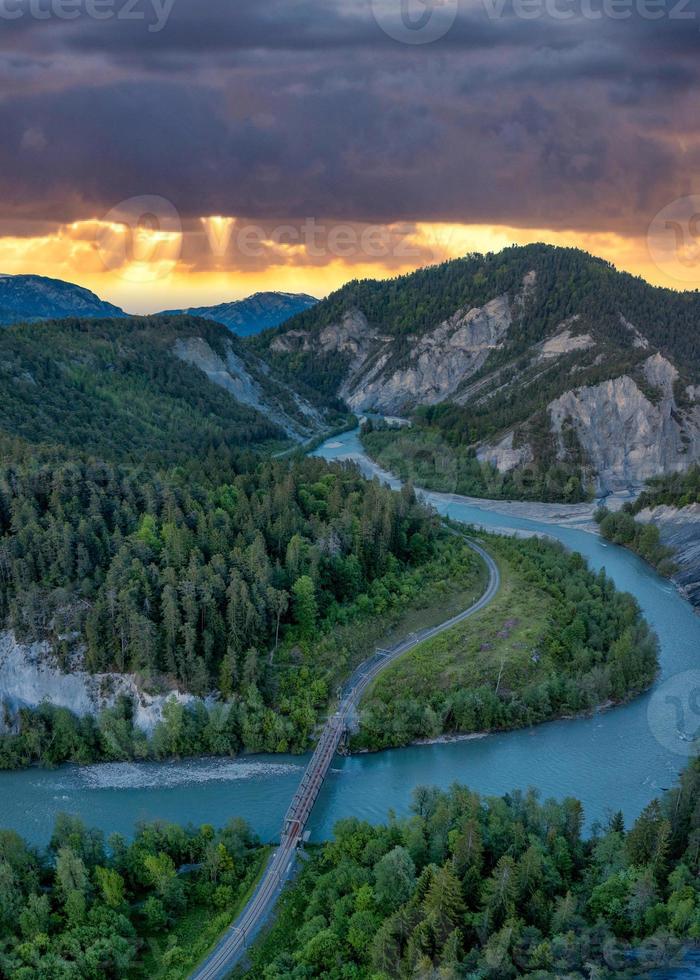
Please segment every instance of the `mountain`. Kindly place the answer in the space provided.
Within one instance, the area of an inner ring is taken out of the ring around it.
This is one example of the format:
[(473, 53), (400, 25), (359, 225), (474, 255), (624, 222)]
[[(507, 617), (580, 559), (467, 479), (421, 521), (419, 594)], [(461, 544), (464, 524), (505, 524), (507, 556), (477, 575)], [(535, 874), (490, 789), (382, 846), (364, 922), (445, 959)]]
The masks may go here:
[(220, 457), (272, 440), (304, 440), (324, 427), (321, 413), (270, 376), (269, 372), (224, 326), (193, 317), (158, 317), (97, 320), (73, 319), (12, 326), (0, 332), (0, 435), (27, 444), (65, 447), (111, 461), (160, 466), (187, 464), (205, 459), (210, 452)]
[(446, 446), (462, 457), (461, 489), (480, 495), (570, 500), (639, 488), (649, 478), (663, 472), (682, 471), (700, 457), (700, 347), (696, 340), (700, 317), (700, 294), (656, 288), (580, 250), (534, 245), (452, 261), (388, 281), (354, 281), (279, 328), (250, 341), (275, 369), (321, 401), (337, 397), (357, 411), (413, 416), (414, 430), (375, 438), (375, 450), (400, 439), (404, 448), (437, 453), (432, 462), (423, 459), (423, 476), (434, 466), (434, 485), (439, 485), (439, 457)]
[(88, 289), (60, 280), (34, 275), (0, 275), (0, 326), (17, 323), (76, 316), (85, 317), (121, 317), (127, 315), (118, 307), (103, 301)]
[(280, 325), (291, 317), (316, 305), (318, 300), (307, 294), (296, 294), (280, 292), (259, 292), (246, 299), (207, 307), (192, 308), (181, 311), (168, 311), (171, 313), (182, 312), (212, 320), (220, 323), (239, 336), (250, 336)]
[[(167, 716), (166, 699), (175, 690), (204, 696), (220, 685), (224, 701), (237, 702), (229, 726), (236, 743), (253, 749), (305, 751), (352, 648), (329, 637), (311, 654), (324, 621), (355, 633), (361, 616), (371, 617), (374, 580), (387, 596), (384, 606), (419, 593), (425, 580), (412, 565), (431, 559), (440, 529), (432, 514), (409, 493), (399, 495), (363, 479), (357, 471), (293, 453), (274, 459), (276, 445), (322, 432), (327, 418), (282, 382), (224, 326), (201, 318), (156, 316), (89, 320), (76, 318), (11, 326), (0, 333), (0, 736), (15, 726), (31, 735), (35, 723), (16, 710), (48, 702), (87, 715), (112, 705), (148, 728)], [(304, 642), (307, 671), (300, 674), (296, 654), (271, 662), (283, 629), (299, 627), (294, 643)], [(6, 743), (0, 738), (0, 768), (7, 764)], [(121, 709), (123, 693), (137, 703)]]

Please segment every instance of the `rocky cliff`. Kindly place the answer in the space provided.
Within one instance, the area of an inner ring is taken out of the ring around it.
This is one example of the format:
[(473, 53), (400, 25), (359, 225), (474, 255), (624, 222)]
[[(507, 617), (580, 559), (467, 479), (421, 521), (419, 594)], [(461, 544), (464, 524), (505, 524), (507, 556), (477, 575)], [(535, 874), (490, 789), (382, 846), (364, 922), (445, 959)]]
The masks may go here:
[(679, 570), (674, 576), (674, 580), (689, 599), (696, 607), (700, 607), (700, 504), (693, 504), (682, 508), (663, 506), (648, 508), (636, 515), (636, 520), (656, 525), (659, 529), (662, 542), (674, 551), (674, 561)]
[(595, 471), (598, 494), (607, 494), (629, 489), (641, 489), (647, 480), (659, 474), (683, 470), (700, 457), (700, 404), (694, 401), (681, 412), (673, 390), (680, 373), (669, 361), (657, 353), (644, 362), (641, 370), (651, 391), (644, 393), (633, 379), (626, 375), (609, 380), (597, 386), (578, 388), (565, 393), (549, 405), (551, 423), (557, 437), (559, 456), (565, 455), (562, 432), (565, 421), (571, 422), (588, 461)]
[(179, 359), (200, 369), (212, 383), (226, 390), (239, 402), (254, 408), (285, 431), (287, 435), (300, 442), (323, 430), (324, 422), (321, 412), (281, 382), (273, 380), (266, 371), (265, 364), (246, 362), (229, 346), (224, 356), (217, 354), (203, 337), (186, 337), (176, 341), (174, 352)]
[(558, 465), (586, 488), (601, 494), (639, 490), (650, 476), (685, 469), (700, 457), (700, 362), (694, 337), (700, 317), (700, 298), (652, 288), (581, 252), (534, 246), (486, 256), (473, 256), (385, 283), (353, 282), (268, 338), (267, 355), (314, 379), (314, 360), (326, 377), (332, 373), (337, 395), (356, 412), (411, 416), (437, 429), (450, 445), (465, 445), (504, 474), (536, 471), (538, 479)]
[(45, 701), (57, 707), (65, 707), (78, 716), (97, 715), (105, 708), (113, 706), (119, 696), (126, 695), (132, 699), (135, 707), (134, 720), (137, 727), (150, 733), (162, 718), (163, 708), (168, 698), (175, 698), (183, 703), (192, 702), (192, 696), (173, 691), (167, 694), (149, 695), (142, 691), (135, 675), (114, 673), (90, 674), (84, 670), (79, 656), (74, 661), (69, 672), (61, 670), (48, 643), (21, 644), (11, 631), (0, 631), (0, 704), (4, 709), (0, 714), (0, 732), (12, 724), (12, 718), (20, 707), (37, 707)]
[(275, 339), (271, 348), (277, 352), (310, 351), (317, 345), (324, 353), (340, 353), (348, 358), (347, 371), (339, 393), (354, 412), (373, 411), (385, 414), (400, 414), (423, 404), (434, 404), (452, 397), (464, 382), (479, 370), (507, 333), (512, 319), (508, 296), (500, 296), (477, 308), (457, 310), (452, 316), (418, 339), (402, 358), (400, 346), (394, 338), (372, 328), (361, 310), (347, 310), (339, 321), (324, 328), (316, 338), (304, 331), (293, 331)]
[[(518, 391), (536, 390), (539, 382), (548, 380), (549, 369), (562, 359), (571, 362), (561, 386), (567, 389), (547, 405), (548, 426), (560, 460), (567, 459), (566, 427), (575, 432), (587, 471), (594, 479), (598, 495), (639, 490), (649, 477), (686, 468), (700, 457), (700, 406), (695, 386), (687, 386), (682, 408), (675, 394), (680, 371), (658, 351), (637, 364), (635, 375), (622, 374), (595, 385), (568, 387), (585, 368), (601, 368), (602, 358), (595, 339), (588, 333), (574, 334), (576, 317), (560, 325), (554, 335), (531, 348), (516, 364), (509, 362), (502, 368), (484, 374), (483, 369), (493, 351), (505, 350), (510, 331), (524, 300), (522, 290), (512, 301), (504, 294), (475, 309), (461, 310), (414, 341), (404, 355), (399, 354), (397, 340), (373, 328), (360, 310), (348, 310), (339, 322), (325, 327), (317, 337), (305, 331), (292, 331), (273, 340), (273, 349), (279, 352), (308, 351), (319, 347), (323, 353), (334, 352), (347, 358), (347, 368), (339, 393), (354, 411), (405, 415), (418, 407), (450, 401), (483, 412), (497, 395), (518, 398)], [(536, 453), (526, 438), (514, 445), (515, 428), (509, 428), (494, 441), (486, 440), (476, 446), (477, 457), (506, 472), (530, 463)], [(638, 330), (625, 321), (631, 346), (648, 355), (649, 342), (641, 343)], [(534, 273), (529, 279), (530, 288), (534, 285)]]

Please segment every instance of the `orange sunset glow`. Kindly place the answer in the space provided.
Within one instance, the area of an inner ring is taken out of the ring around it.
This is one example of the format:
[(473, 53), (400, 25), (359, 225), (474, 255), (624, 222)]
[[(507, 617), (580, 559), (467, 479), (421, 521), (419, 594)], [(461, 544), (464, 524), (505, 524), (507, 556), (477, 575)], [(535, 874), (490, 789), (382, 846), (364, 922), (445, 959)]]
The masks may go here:
[(616, 233), (566, 231), (493, 225), (423, 222), (383, 225), (327, 221), (317, 226), (314, 241), (306, 239), (303, 221), (274, 226), (218, 216), (201, 219), (197, 226), (178, 231), (165, 231), (147, 226), (134, 228), (97, 219), (72, 222), (40, 233), (0, 237), (0, 270), (7, 274), (32, 273), (65, 279), (86, 287), (130, 312), (146, 314), (169, 308), (180, 308), (234, 300), (265, 289), (309, 293), (321, 298), (353, 278), (386, 278), (472, 252), (496, 251), (509, 245), (545, 241), (558, 245), (580, 247), (653, 284), (677, 289), (696, 288), (693, 282), (679, 279), (674, 270), (656, 264), (650, 255), (646, 238), (625, 237)]

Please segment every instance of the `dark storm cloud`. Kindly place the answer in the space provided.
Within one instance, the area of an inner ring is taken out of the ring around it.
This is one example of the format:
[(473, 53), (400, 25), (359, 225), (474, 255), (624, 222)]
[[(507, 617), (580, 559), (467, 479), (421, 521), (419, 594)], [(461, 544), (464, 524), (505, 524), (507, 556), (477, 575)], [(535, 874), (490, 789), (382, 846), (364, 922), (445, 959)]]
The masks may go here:
[(523, 21), (508, 3), (501, 17), (490, 18), (483, 3), (463, 4), (455, 24), (442, 39), (419, 47), (398, 43), (379, 28), (369, 3), (322, 0), (177, 0), (164, 30), (150, 33), (145, 22), (0, 20), (0, 193), (4, 215), (63, 220), (99, 215), (130, 195), (157, 194), (170, 199), (186, 220), (210, 213), (279, 219), (311, 217), (372, 221), (433, 220), (639, 232), (659, 207), (687, 190), (698, 158), (695, 146), (700, 18), (650, 21), (637, 14), (626, 20), (539, 17)]

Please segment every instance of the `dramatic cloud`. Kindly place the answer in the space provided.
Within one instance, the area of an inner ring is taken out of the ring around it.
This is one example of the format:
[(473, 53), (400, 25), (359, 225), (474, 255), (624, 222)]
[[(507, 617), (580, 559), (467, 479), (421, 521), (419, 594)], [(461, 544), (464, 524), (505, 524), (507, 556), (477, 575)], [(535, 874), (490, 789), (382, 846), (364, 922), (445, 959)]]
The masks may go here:
[[(168, 200), (179, 214), (184, 234), (181, 273), (220, 272), (222, 256), (211, 256), (201, 218), (212, 216), (263, 223), (267, 231), (285, 221), (298, 228), (306, 219), (353, 224), (496, 227), (537, 231), (641, 242), (654, 215), (675, 198), (693, 192), (700, 147), (697, 135), (700, 10), (680, 0), (559, 0), (463, 0), (442, 37), (425, 44), (401, 43), (417, 37), (401, 21), (401, 0), (174, 0), (140, 0), (134, 11), (144, 19), (123, 19), (124, 0), (113, 0), (114, 18), (101, 21), (88, 16), (89, 0), (80, 0), (77, 19), (36, 19), (31, 11), (55, 11), (62, 0), (0, 0), (0, 10), (22, 14), (0, 21), (0, 215), (14, 240), (53, 237), (65, 247), (72, 223), (99, 221), (123, 200), (150, 194)], [(291, 242), (267, 247), (254, 263), (238, 258), (235, 268), (323, 265)], [(375, 265), (383, 275), (411, 263), (365, 255), (341, 259), (340, 266)], [(414, 27), (427, 12), (422, 0), (409, 0)]]

